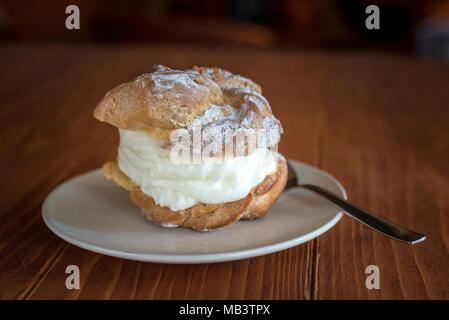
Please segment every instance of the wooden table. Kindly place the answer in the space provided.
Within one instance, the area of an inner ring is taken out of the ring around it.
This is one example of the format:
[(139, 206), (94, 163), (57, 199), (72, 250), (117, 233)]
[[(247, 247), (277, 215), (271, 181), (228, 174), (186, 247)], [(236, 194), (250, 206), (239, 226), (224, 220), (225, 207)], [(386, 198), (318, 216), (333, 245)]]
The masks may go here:
[[(449, 299), (449, 67), (442, 63), (419, 62), (409, 58), (378, 53), (348, 53), (258, 51), (167, 46), (159, 47), (96, 47), (1, 45), (0, 50), (1, 79), (0, 84), (0, 139), (2, 179), (0, 197), (0, 299), (313, 299)], [(263, 86), (264, 92), (285, 129), (280, 149), (287, 157), (310, 163), (329, 172), (342, 182), (352, 200), (395, 222), (426, 234), (428, 238), (425, 242), (412, 246), (387, 239), (345, 216), (333, 229), (313, 241), (274, 254), (233, 262), (197, 265), (174, 265), (133, 262), (92, 253), (69, 244), (55, 236), (44, 224), (41, 217), (41, 205), (46, 195), (60, 183), (78, 174), (97, 168), (115, 155), (118, 138), (116, 130), (93, 119), (92, 111), (96, 103), (111, 87), (152, 69), (152, 65), (160, 63), (176, 67), (188, 67), (192, 65), (219, 65), (252, 78)], [(81, 273), (81, 290), (67, 290), (65, 268), (72, 264), (79, 266)], [(377, 265), (380, 269), (380, 290), (368, 290), (365, 286), (367, 265)]]

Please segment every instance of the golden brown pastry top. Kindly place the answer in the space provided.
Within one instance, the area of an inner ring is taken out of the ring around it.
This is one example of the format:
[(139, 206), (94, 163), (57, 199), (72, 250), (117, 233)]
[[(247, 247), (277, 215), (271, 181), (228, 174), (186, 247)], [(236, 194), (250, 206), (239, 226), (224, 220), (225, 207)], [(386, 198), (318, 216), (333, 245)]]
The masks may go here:
[(261, 94), (261, 87), (249, 79), (219, 68), (195, 67), (189, 70), (176, 70), (159, 65), (153, 73), (143, 74), (132, 81), (118, 86), (107, 93), (94, 110), (94, 117), (101, 121), (107, 122), (119, 128), (137, 131), (144, 131), (161, 141), (161, 145), (167, 148), (172, 147), (176, 142), (170, 140), (170, 133), (176, 129), (184, 128), (190, 131), (197, 128), (223, 131), (230, 128), (232, 131), (254, 129), (268, 129), (274, 132), (268, 146), (273, 146), (279, 141), (282, 130), (280, 123), (272, 114), (271, 108), (268, 102)]
[(222, 103), (222, 94), (220, 88), (215, 82), (198, 72), (189, 70), (185, 71), (173, 70), (159, 65), (154, 72), (142, 75), (130, 82), (122, 84), (109, 91), (99, 103), (94, 111), (94, 117), (101, 121), (107, 122), (119, 128), (131, 130), (143, 130), (154, 127), (174, 129), (186, 126), (197, 116), (209, 108), (212, 103)]

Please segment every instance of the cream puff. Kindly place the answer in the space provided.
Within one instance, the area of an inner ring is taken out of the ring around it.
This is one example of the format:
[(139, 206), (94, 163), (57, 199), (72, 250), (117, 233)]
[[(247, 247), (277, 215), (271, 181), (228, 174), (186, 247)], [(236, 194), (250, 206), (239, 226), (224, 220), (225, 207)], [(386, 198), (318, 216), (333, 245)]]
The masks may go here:
[(282, 193), (287, 179), (286, 160), (275, 150), (283, 130), (280, 123), (273, 115), (269, 103), (262, 95), (261, 87), (249, 79), (219, 68), (194, 67), (188, 70), (176, 70), (158, 65), (153, 73), (143, 74), (132, 81), (118, 86), (107, 93), (94, 110), (94, 118), (107, 122), (118, 128), (120, 136), (117, 158), (103, 165), (105, 176), (129, 191), (131, 200), (138, 205), (146, 218), (163, 227), (185, 227), (200, 231), (212, 230), (224, 227), (242, 219), (253, 219), (263, 216)]

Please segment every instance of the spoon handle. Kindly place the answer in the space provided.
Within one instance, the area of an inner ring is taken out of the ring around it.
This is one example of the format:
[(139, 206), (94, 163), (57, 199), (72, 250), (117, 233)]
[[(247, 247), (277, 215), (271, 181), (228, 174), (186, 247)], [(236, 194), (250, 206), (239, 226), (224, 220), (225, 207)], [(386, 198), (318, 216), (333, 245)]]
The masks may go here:
[(346, 214), (374, 230), (394, 239), (411, 244), (417, 243), (425, 240), (425, 235), (414, 232), (391, 222), (353, 204), (337, 195), (318, 186), (306, 184), (299, 184), (294, 187), (304, 188), (313, 192), (323, 197), (338, 207), (344, 210)]

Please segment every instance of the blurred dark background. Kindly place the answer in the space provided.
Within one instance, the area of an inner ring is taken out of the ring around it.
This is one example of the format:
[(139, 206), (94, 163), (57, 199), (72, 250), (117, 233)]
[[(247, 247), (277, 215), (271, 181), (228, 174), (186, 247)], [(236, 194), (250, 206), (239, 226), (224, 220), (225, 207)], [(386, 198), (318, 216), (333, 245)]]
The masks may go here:
[[(70, 1), (58, 0), (34, 1), (0, 0), (0, 42), (59, 42), (70, 43), (149, 43), (153, 44), (168, 43), (210, 46), (229, 46), (271, 48), (369, 49), (399, 52), (426, 58), (449, 59), (449, 0), (386, 0), (380, 1), (346, 0), (202, 0), (191, 1), (171, 0), (108, 0), (91, 1), (86, 0)], [(66, 30), (65, 25), (65, 9), (70, 3), (80, 7), (81, 30)], [(375, 3), (380, 9), (380, 30), (367, 30), (365, 26), (365, 7)]]

